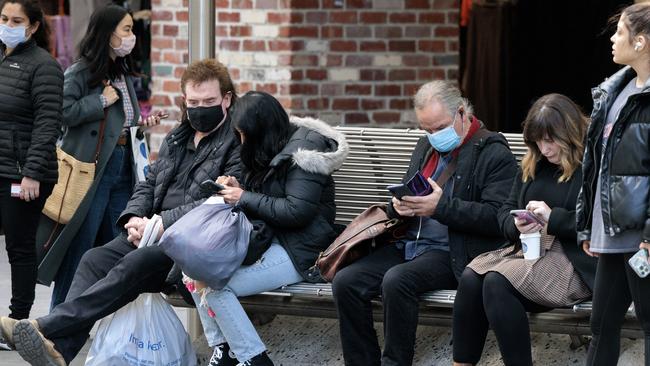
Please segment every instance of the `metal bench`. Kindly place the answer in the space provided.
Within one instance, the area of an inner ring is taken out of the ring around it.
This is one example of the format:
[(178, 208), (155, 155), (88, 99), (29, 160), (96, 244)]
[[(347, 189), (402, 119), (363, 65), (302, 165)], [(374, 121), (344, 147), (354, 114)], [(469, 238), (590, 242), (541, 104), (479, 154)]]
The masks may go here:
[[(337, 223), (346, 224), (374, 202), (388, 202), (390, 195), (386, 189), (386, 185), (399, 183), (408, 166), (411, 154), (418, 140), (424, 133), (420, 130), (347, 127), (336, 128), (345, 134), (350, 146), (350, 154), (343, 166), (333, 175), (336, 185)], [(330, 284), (313, 284), (302, 282), (253, 296), (242, 298), (241, 302), (248, 311), (255, 313), (337, 318), (333, 304), (332, 293)], [(539, 332), (567, 334), (572, 335), (572, 345), (576, 347), (583, 343), (579, 336), (590, 334), (589, 319), (591, 312), (591, 302), (584, 302), (571, 308), (559, 309), (546, 313), (529, 315), (531, 330)], [(421, 296), (420, 324), (438, 326), (451, 326), (451, 312), (456, 292), (452, 290), (441, 290), (426, 293)], [(633, 309), (631, 306), (622, 330), (622, 336), (633, 338), (642, 337), (639, 324), (635, 322)], [(504, 133), (514, 154), (519, 162), (527, 149), (521, 134)], [(381, 301), (374, 302), (375, 320), (382, 321)], [(195, 317), (190, 323), (190, 333), (200, 334), (200, 325)], [(188, 306), (179, 297), (170, 296), (167, 301), (178, 306)]]

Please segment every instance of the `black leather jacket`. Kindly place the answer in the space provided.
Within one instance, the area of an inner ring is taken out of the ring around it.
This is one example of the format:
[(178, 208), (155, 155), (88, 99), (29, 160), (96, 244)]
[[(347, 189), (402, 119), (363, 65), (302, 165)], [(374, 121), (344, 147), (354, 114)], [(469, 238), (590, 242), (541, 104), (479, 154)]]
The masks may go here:
[(621, 110), (612, 130), (605, 149), (605, 154), (602, 154), (602, 137), (608, 111), (619, 93), (636, 74), (630, 67), (625, 67), (592, 90), (594, 106), (591, 116), (592, 121), (588, 131), (583, 162), (583, 184), (578, 198), (576, 217), (579, 243), (591, 239), (592, 212), (596, 191), (598, 172), (602, 169), (601, 195), (602, 211), (605, 232), (612, 237), (628, 230), (643, 230), (643, 239), (650, 239), (650, 215), (649, 211), (650, 187), (650, 82), (646, 83), (641, 93), (630, 96), (627, 102)]

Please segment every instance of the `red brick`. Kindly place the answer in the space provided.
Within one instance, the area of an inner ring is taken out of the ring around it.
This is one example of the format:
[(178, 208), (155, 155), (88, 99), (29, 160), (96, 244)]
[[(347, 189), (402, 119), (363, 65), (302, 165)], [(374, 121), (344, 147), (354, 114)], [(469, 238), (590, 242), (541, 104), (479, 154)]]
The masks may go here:
[(308, 12), (306, 15), (306, 22), (310, 24), (324, 24), (328, 22), (328, 13), (323, 11), (318, 11), (320, 12)]
[(171, 36), (174, 37), (178, 35), (178, 26), (174, 25), (163, 25), (163, 35), (167, 36)]
[(323, 26), (321, 30), (321, 38), (341, 38), (343, 35), (343, 28), (340, 26)]
[(178, 66), (174, 68), (174, 77), (180, 79), (185, 71), (186, 69), (186, 67), (184, 66)]
[(319, 0), (280, 0), (280, 8), (295, 9), (306, 9), (315, 8), (315, 9), (319, 8)]
[[(414, 23), (416, 20), (416, 14), (414, 13), (392, 13), (389, 18), (391, 23)], [(409, 9), (408, 6), (407, 9)]]
[(345, 31), (347, 39), (348, 38), (368, 38), (372, 37), (372, 28), (368, 26), (348, 26)]
[(318, 95), (318, 85), (316, 84), (290, 84), (289, 89), (290, 94), (294, 95), (297, 94)]
[(431, 57), (426, 55), (412, 55), (407, 57), (402, 57), (404, 66), (422, 66), (426, 67), (431, 65)]
[(442, 12), (427, 12), (423, 13), (419, 13), (419, 23), (441, 24), (445, 23), (445, 14)]
[(364, 9), (371, 8), (372, 6), (372, 0), (345, 0), (345, 4), (348, 9)]
[(345, 116), (345, 123), (348, 124), (367, 124), (370, 122), (366, 113), (347, 113)]
[(152, 24), (151, 29), (151, 35), (154, 36), (158, 36), (162, 34), (162, 28), (160, 24)]
[(279, 95), (289, 95), (289, 85), (287, 84), (280, 84)]
[(332, 105), (332, 109), (335, 110), (358, 110), (359, 106), (359, 100), (355, 98), (346, 98), (344, 99), (334, 99)]
[(161, 52), (152, 50), (150, 57), (151, 57), (152, 62), (162, 62), (162, 56)]
[(387, 38), (401, 38), (402, 36), (402, 28), (400, 27), (384, 26), (378, 26), (375, 30), (375, 37), (380, 39)]
[(453, 24), (455, 25), (459, 23), (459, 12), (455, 11), (449, 11), (451, 12), (447, 12), (447, 15), (446, 20), (447, 24)]
[(270, 94), (276, 94), (278, 89), (277, 86), (277, 84), (269, 83), (271, 84), (257, 84), (254, 90), (266, 92)]
[(416, 8), (421, 9), (425, 9), (430, 7), (430, 0), (405, 0), (405, 8), (408, 9), (412, 9)]
[(170, 106), (172, 105), (172, 101), (169, 96), (165, 95), (153, 95), (150, 100), (152, 104), (152, 105), (159, 106)]
[(238, 89), (240, 93), (245, 93), (245, 92), (253, 90), (253, 86), (252, 83), (248, 82), (242, 82), (238, 83)]
[(151, 42), (151, 46), (152, 48), (163, 49), (170, 49), (174, 47), (174, 42), (173, 38), (167, 38), (153, 37)]
[(218, 8), (228, 8), (230, 5), (229, 0), (215, 0), (215, 7)]
[(412, 106), (412, 100), (410, 99), (391, 99), (389, 105), (391, 110), (392, 109), (399, 109), (403, 110), (410, 109)]
[(232, 22), (236, 23), (240, 22), (240, 13), (230, 12), (219, 12), (217, 16), (218, 23), (219, 22)]
[(374, 112), (372, 115), (372, 119), (377, 123), (385, 124), (386, 123), (396, 123), (400, 122), (400, 120), (401, 114), (397, 112)]
[(304, 74), (302, 70), (292, 70), (291, 73), (291, 79), (292, 81), (296, 81), (303, 80), (304, 76)]
[(339, 83), (335, 83), (337, 84), (322, 84), (321, 87), (321, 95), (330, 96), (344, 95), (343, 94), (343, 86)]
[(248, 40), (244, 40), (243, 46), (243, 50), (246, 51), (265, 51), (266, 49), (265, 45), (265, 41)]
[(188, 51), (189, 49), (189, 41), (186, 39), (177, 39), (179, 38), (175, 39), (175, 49), (177, 50)]
[(335, 40), (330, 42), (330, 51), (337, 52), (356, 52), (357, 50), (357, 45), (356, 41), (349, 41)]
[(333, 66), (341, 66), (343, 62), (343, 59), (341, 55), (327, 55), (327, 59), (326, 66), (330, 67)]
[(280, 37), (309, 37), (314, 38), (318, 37), (319, 32), (318, 31), (318, 27), (314, 26), (284, 26), (280, 27), (279, 34)]
[(251, 35), (251, 27), (249, 26), (230, 26), (230, 36), (233, 37), (247, 37)]
[(255, 8), (260, 9), (277, 9), (278, 5), (278, 1), (276, 0), (255, 0)]
[(357, 12), (353, 11), (334, 11), (330, 13), (330, 22), (333, 23), (357, 23)]
[(309, 99), (307, 102), (307, 107), (310, 109), (314, 110), (318, 110), (329, 109), (329, 99), (327, 98), (319, 98), (315, 99)]
[(222, 50), (235, 51), (239, 51), (240, 49), (240, 44), (241, 42), (237, 40), (221, 40), (219, 43), (219, 49)]
[(230, 74), (232, 79), (240, 79), (240, 71), (238, 68), (234, 67), (229, 67), (229, 74)]
[(448, 69), (447, 72), (447, 80), (457, 80), (458, 78), (458, 70), (456, 69)]
[(375, 85), (375, 95), (378, 96), (396, 96), (401, 95), (401, 87), (400, 85), (392, 84), (387, 84), (385, 85)]
[(189, 15), (188, 11), (177, 11), (175, 15), (176, 19), (176, 21), (181, 21), (185, 22), (189, 20)]
[(386, 80), (386, 73), (384, 70), (376, 69), (362, 69), (360, 72), (360, 79), (364, 81), (377, 81)]
[(215, 36), (218, 37), (227, 37), (228, 35), (228, 26), (223, 26), (217, 25), (219, 26), (215, 26)]
[(366, 84), (349, 84), (345, 86), (345, 94), (348, 95), (368, 95), (372, 93), (372, 85)]
[(291, 41), (285, 40), (270, 40), (269, 42), (268, 40), (269, 51), (277, 52), (278, 51), (287, 51), (291, 50)]
[(404, 94), (402, 95), (415, 95), (415, 94), (421, 86), (421, 84), (405, 84), (404, 87)]
[(282, 105), (285, 109), (301, 109), (302, 107), (302, 98), (283, 97), (279, 97), (278, 100)]
[(306, 78), (310, 80), (323, 80), (327, 79), (327, 71), (322, 69), (310, 69), (306, 70)]
[(459, 29), (458, 26), (442, 26), (440, 27), (436, 27), (434, 31), (434, 36), (437, 37), (458, 37), (459, 33)]
[(385, 103), (385, 101), (380, 99), (364, 99), (362, 100), (361, 101), (361, 109), (364, 110), (371, 110), (384, 109)]
[(249, 9), (253, 8), (253, 5), (252, 0), (232, 0), (232, 8), (235, 9)]
[(459, 50), (459, 42), (457, 41), (448, 41), (447, 44), (447, 50), (453, 52), (458, 52)]
[(445, 41), (435, 40), (421, 40), (419, 41), (418, 42), (418, 49), (419, 51), (428, 52), (444, 52), (446, 49)]
[(182, 53), (174, 52), (165, 52), (163, 55), (163, 61), (167, 63), (180, 64), (184, 63), (183, 62), (183, 55)]
[(437, 79), (444, 79), (445, 77), (445, 70), (443, 69), (419, 69), (418, 72), (418, 79), (427, 81)]
[(318, 66), (318, 56), (314, 55), (279, 55), (278, 61), (281, 66)]
[(357, 54), (353, 55), (350, 55), (346, 56), (345, 63), (346, 66), (368, 66), (372, 65), (373, 59), (373, 58), (374, 57), (366, 55)]
[(405, 30), (405, 37), (410, 38), (430, 38), (431, 36), (432, 30), (430, 26), (407, 26)]
[(167, 80), (163, 82), (163, 91), (171, 93), (177, 93), (181, 91), (180, 86), (180, 82), (175, 80), (171, 81)]
[(360, 17), (361, 23), (386, 23), (387, 19), (387, 13), (385, 12), (362, 12), (361, 14), (360, 12)]
[(157, 21), (169, 21), (173, 20), (173, 13), (169, 11), (153, 11), (152, 14), (152, 20)]
[(415, 70), (411, 69), (399, 69), (397, 70), (392, 70), (389, 72), (388, 79), (390, 81), (394, 81), (415, 80), (416, 78), (416, 74)]
[(365, 52), (381, 52), (386, 51), (386, 46), (385, 42), (381, 41), (365, 41), (360, 43), (360, 51)]
[(286, 23), (295, 24), (303, 22), (304, 17), (302, 13), (275, 12), (269, 12), (267, 15), (267, 19), (269, 23), (277, 24)]
[(446, 9), (444, 10), (451, 9), (458, 9), (459, 5), (458, 0), (433, 0), (433, 8), (438, 9)]
[(415, 41), (389, 41), (389, 51), (394, 52), (415, 52), (416, 48), (416, 44)]

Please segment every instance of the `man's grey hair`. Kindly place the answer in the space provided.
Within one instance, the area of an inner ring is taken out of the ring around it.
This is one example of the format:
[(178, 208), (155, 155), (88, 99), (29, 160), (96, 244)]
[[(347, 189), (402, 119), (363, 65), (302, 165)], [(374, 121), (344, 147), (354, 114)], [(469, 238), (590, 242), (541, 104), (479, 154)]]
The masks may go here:
[(473, 116), (473, 108), (469, 101), (465, 98), (463, 98), (459, 89), (455, 84), (449, 81), (441, 80), (434, 80), (421, 86), (414, 96), (414, 105), (416, 109), (421, 110), (431, 103), (435, 101), (442, 103), (448, 111), (452, 117), (461, 105), (462, 106), (467, 116)]

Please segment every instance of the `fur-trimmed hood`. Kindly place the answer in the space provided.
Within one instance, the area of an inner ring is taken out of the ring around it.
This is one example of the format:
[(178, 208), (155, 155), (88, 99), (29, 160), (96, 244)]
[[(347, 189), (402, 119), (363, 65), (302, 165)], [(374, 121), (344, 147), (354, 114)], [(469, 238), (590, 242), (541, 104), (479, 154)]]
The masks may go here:
[(284, 148), (270, 163), (270, 167), (276, 167), (289, 159), (295, 164), (307, 172), (320, 174), (329, 175), (341, 167), (349, 152), (349, 147), (344, 135), (328, 124), (320, 120), (307, 117), (303, 118), (291, 116), (290, 121), (294, 126), (298, 127)]

